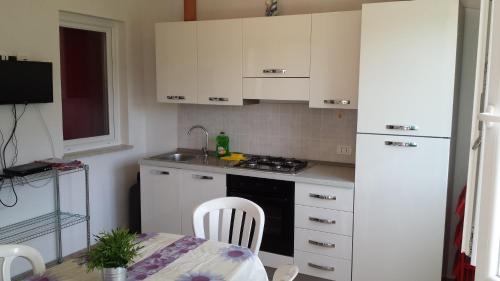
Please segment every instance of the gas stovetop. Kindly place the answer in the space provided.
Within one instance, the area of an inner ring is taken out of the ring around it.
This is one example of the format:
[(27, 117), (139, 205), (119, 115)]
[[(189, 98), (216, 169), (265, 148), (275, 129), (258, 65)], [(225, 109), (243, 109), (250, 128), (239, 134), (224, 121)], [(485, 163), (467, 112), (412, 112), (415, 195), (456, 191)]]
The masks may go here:
[(248, 169), (277, 172), (280, 173), (295, 174), (300, 171), (307, 167), (308, 163), (307, 161), (292, 158), (288, 158), (265, 156), (251, 155), (247, 156), (247, 160), (241, 161), (234, 166), (236, 167)]

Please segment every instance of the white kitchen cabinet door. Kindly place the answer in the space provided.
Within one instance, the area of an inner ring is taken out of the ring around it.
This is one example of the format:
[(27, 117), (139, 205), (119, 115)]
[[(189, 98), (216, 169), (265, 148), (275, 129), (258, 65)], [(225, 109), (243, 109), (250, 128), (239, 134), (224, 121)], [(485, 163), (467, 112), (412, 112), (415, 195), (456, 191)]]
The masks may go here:
[(182, 182), (180, 201), (182, 210), (182, 234), (189, 235), (194, 235), (193, 226), (193, 215), (194, 209), (202, 203), (217, 198), (226, 197), (226, 175), (222, 174), (183, 170), (181, 182)]
[(181, 211), (179, 203), (180, 170), (176, 169), (159, 167), (140, 166), (141, 180), (141, 224), (143, 233), (156, 232), (161, 232), (181, 234)]
[(362, 10), (362, 19), (358, 116), (358, 132), (367, 133), (394, 134), (443, 137), (451, 137), (454, 94), (456, 53), (459, 7), (459, 0), (441, 0), (439, 1), (404, 1), (364, 4)]
[(379, 280), (390, 281), (441, 281), (446, 209), (448, 170), (450, 139), (392, 136), (358, 134), (357, 143), (353, 248), (353, 281)]
[(311, 82), (309, 106), (312, 108), (332, 108), (353, 109), (357, 108), (359, 78), (359, 59), (361, 31), (361, 11), (348, 11), (346, 12), (339, 12), (316, 14), (312, 14), (311, 55)]
[(198, 104), (237, 105), (243, 105), (242, 90), (242, 19), (235, 19), (233, 20), (224, 20), (202, 21), (198, 22)]
[(243, 78), (243, 98), (248, 99), (273, 100), (276, 101), (305, 101), (309, 100), (309, 78), (296, 78), (278, 79), (256, 78)]
[(311, 14), (307, 15), (301, 15), (270, 17), (251, 18), (243, 19), (243, 57), (244, 77), (310, 77), (310, 45), (311, 23)]
[(156, 24), (156, 65), (157, 97), (158, 102), (173, 103), (196, 103), (197, 91), (197, 27), (196, 22), (169, 22)]

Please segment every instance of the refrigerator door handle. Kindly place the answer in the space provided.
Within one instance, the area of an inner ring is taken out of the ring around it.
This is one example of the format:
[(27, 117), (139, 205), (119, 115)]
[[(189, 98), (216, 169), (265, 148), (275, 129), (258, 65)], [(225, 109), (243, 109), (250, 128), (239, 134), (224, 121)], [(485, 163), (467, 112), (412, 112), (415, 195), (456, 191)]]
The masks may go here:
[(389, 141), (385, 141), (385, 145), (389, 146), (404, 147), (417, 147), (418, 145), (417, 143), (413, 142), (401, 142)]
[(393, 130), (410, 131), (414, 131), (418, 130), (418, 126), (414, 125), (386, 125), (386, 129)]

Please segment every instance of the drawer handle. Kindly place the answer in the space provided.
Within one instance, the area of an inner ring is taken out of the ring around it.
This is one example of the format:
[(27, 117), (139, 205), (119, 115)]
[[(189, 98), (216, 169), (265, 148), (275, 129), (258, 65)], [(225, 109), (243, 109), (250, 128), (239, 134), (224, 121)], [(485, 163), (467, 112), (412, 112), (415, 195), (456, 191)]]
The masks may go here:
[(393, 130), (411, 131), (415, 131), (418, 130), (418, 126), (414, 125), (386, 125), (386, 129)]
[(399, 142), (389, 141), (385, 141), (385, 145), (389, 146), (402, 147), (412, 147), (410, 148), (417, 147), (418, 145), (418, 144), (414, 142)]
[(322, 270), (327, 271), (335, 271), (335, 268), (333, 267), (327, 266), (323, 266), (319, 265), (309, 262), (308, 261), (308, 266), (313, 268)]
[(308, 243), (312, 245), (328, 248), (334, 248), (336, 247), (334, 243), (319, 242), (317, 241), (312, 240), (308, 240)]
[(170, 172), (167, 171), (153, 170), (152, 169), (151, 174), (158, 175), (170, 175)]
[(351, 101), (349, 100), (338, 100), (335, 99), (331, 100), (324, 100), (325, 105), (326, 104), (339, 105), (347, 105), (351, 104)]
[(263, 72), (265, 74), (285, 74), (287, 70), (285, 69), (264, 69)]
[(195, 179), (206, 180), (213, 180), (213, 177), (211, 176), (195, 175), (193, 175), (194, 180)]
[(185, 96), (167, 96), (167, 99), (172, 100), (185, 100)]
[(222, 97), (209, 97), (209, 101), (222, 102), (228, 102), (229, 100), (228, 98)]
[(309, 217), (309, 219), (310, 221), (322, 223), (327, 224), (336, 224), (336, 221), (334, 220), (322, 219), (314, 217)]
[(319, 194), (309, 193), (309, 197), (318, 199), (331, 200), (335, 200), (337, 199), (336, 196), (330, 195), (323, 195)]

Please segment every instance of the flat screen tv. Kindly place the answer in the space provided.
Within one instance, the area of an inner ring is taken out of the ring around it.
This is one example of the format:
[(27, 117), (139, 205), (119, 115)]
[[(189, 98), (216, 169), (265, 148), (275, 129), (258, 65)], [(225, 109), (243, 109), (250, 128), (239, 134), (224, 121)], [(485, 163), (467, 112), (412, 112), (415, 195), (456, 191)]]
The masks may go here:
[(0, 104), (18, 104), (41, 103), (49, 103), (53, 102), (53, 96), (52, 63), (44, 62), (20, 61), (0, 61)]

